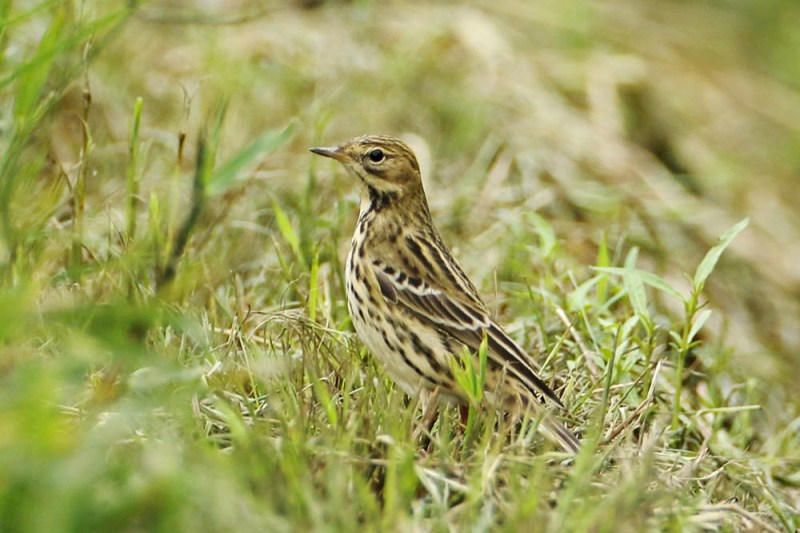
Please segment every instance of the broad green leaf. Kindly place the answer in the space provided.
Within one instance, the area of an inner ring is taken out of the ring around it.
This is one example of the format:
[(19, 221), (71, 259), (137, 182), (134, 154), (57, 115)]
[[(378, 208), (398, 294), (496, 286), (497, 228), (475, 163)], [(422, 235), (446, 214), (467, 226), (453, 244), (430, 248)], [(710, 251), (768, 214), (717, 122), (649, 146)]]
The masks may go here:
[(474, 355), (469, 349), (465, 347), (462, 352), (450, 360), (450, 366), (457, 383), (460, 387), (474, 403), (479, 403), (483, 397), (483, 388), (485, 383), (485, 379), (488, 350), (488, 345), (485, 337), (479, 348), (478, 355), (478, 367), (476, 370)]
[(334, 403), (327, 387), (321, 379), (315, 379), (312, 385), (315, 394), (329, 422), (332, 427), (338, 427), (338, 417), (335, 404)]
[(14, 106), (14, 113), (18, 123), (27, 120), (38, 103), (47, 81), (51, 67), (57, 56), (61, 38), (65, 27), (65, 10), (59, 10), (41, 40), (35, 56), (26, 65), (26, 69), (21, 71), (16, 88)]
[[(607, 267), (611, 265), (608, 249), (606, 233), (604, 231), (598, 250), (596, 265), (599, 267)], [(605, 303), (606, 299), (608, 279), (604, 276), (599, 276), (599, 280), (597, 286), (597, 300), (600, 302)]]
[(623, 282), (634, 310), (641, 319), (649, 322), (650, 320), (646, 294), (644, 289), (644, 285), (641, 278), (635, 270), (629, 270), (623, 278)]
[(273, 208), (279, 230), (283, 237), (290, 246), (296, 257), (305, 268), (305, 261), (300, 248), (298, 236), (284, 211), (279, 207), (277, 203), (273, 203)]
[(541, 253), (546, 257), (551, 256), (557, 245), (557, 240), (556, 235), (551, 225), (540, 215), (532, 212), (528, 214), (528, 221), (534, 228), (539, 236)]
[[(597, 275), (582, 283), (573, 291), (567, 295), (568, 309), (572, 311), (583, 309), (587, 304), (586, 294), (597, 284), (599, 293), (599, 281), (605, 279), (605, 276)], [(594, 303), (593, 299), (590, 303)]]
[[(131, 11), (125, 6), (102, 17), (83, 25), (76, 25), (74, 20), (68, 20), (69, 12), (64, 9), (58, 9), (41, 40), (35, 54), (16, 68), (5, 72), (0, 72), (0, 89), (4, 88), (15, 81), (19, 81), (15, 91), (14, 114), (16, 121), (30, 120), (29, 114), (37, 112), (48, 81), (53, 63), (67, 52), (95, 39), (97, 35), (106, 30), (111, 31), (113, 27), (130, 15)], [(22, 22), (62, 2), (57, 0), (43, 3), (24, 13), (14, 16), (14, 20), (5, 20), (0, 30), (4, 33), (6, 28)], [(49, 94), (63, 90), (62, 86)], [(1, 9), (9, 9), (4, 5)]]
[(749, 217), (742, 220), (727, 230), (720, 238), (718, 243), (710, 249), (696, 270), (693, 280), (693, 286), (697, 292), (701, 291), (705, 282), (715, 267), (723, 251), (729, 246), (732, 241), (749, 223)]
[(649, 272), (637, 269), (632, 269), (620, 267), (590, 267), (595, 271), (622, 276), (624, 277), (629, 271), (633, 270), (643, 283), (663, 292), (681, 301), (685, 301), (685, 298), (675, 289), (671, 286), (661, 277)]
[(650, 322), (649, 312), (647, 302), (646, 294), (640, 273), (635, 267), (636, 260), (638, 256), (638, 248), (633, 248), (626, 259), (625, 264), (625, 272), (623, 275), (623, 282), (634, 310), (639, 317), (646, 322)]
[(705, 323), (711, 314), (711, 309), (703, 309), (695, 316), (688, 337), (687, 342), (691, 343), (695, 336), (699, 331)]
[(227, 428), (234, 442), (239, 446), (246, 446), (250, 441), (250, 431), (242, 418), (242, 415), (235, 410), (227, 403), (221, 401), (215, 403), (214, 407), (221, 414), (223, 419), (227, 424)]
[(126, 188), (127, 192), (126, 209), (126, 232), (129, 238), (134, 238), (136, 233), (136, 210), (137, 200), (139, 193), (139, 183), (137, 174), (139, 153), (139, 134), (143, 101), (142, 97), (138, 97), (135, 102), (133, 115), (130, 126), (129, 133), (129, 158), (126, 175)]
[(164, 237), (161, 228), (161, 210), (159, 205), (158, 196), (153, 192), (150, 193), (148, 206), (149, 210), (148, 225), (148, 230), (154, 245), (158, 261), (162, 260), (159, 252), (163, 246)]
[(636, 324), (641, 320), (638, 316), (631, 316), (624, 322), (620, 331), (619, 338), (620, 342), (617, 348), (619, 354), (625, 350), (620, 348), (626, 346), (630, 339), (631, 333)]
[(245, 168), (260, 157), (270, 154), (289, 140), (295, 131), (295, 124), (293, 123), (281, 130), (272, 130), (263, 134), (219, 167), (210, 178), (207, 187), (208, 195), (212, 196), (223, 193), (229, 189), (234, 182), (238, 179)]
[(679, 332), (674, 330), (668, 330), (668, 334), (672, 340), (673, 344), (673, 348), (679, 351), (683, 343), (683, 341)]
[[(211, 124), (207, 133), (201, 137), (205, 157), (202, 158), (202, 167), (197, 170), (203, 190), (203, 195), (208, 198), (210, 185), (218, 171), (215, 171), (218, 152), (220, 146), (222, 134), (222, 129), (230, 101), (226, 98), (219, 102), (212, 118), (208, 119)], [(198, 157), (202, 151), (198, 150)]]
[(452, 362), (454, 366), (454, 374), (459, 385), (467, 394), (471, 399), (474, 396), (476, 377), (471, 353), (467, 347), (464, 348), (460, 355), (460, 360), (453, 360)]
[(638, 270), (641, 280), (646, 284), (681, 301), (684, 301), (683, 296), (675, 289), (659, 276), (650, 272)]

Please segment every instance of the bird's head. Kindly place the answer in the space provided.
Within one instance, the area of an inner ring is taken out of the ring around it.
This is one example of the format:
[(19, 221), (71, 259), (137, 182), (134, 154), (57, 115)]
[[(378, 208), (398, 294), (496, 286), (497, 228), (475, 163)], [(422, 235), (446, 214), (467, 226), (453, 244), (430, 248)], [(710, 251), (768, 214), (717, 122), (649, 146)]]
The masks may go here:
[(331, 147), (310, 148), (313, 153), (334, 159), (342, 163), (349, 172), (360, 179), (371, 191), (383, 196), (400, 198), (411, 194), (418, 195), (422, 190), (421, 176), (418, 163), (414, 154), (408, 146), (398, 139), (385, 136), (370, 135), (355, 138), (337, 146)]

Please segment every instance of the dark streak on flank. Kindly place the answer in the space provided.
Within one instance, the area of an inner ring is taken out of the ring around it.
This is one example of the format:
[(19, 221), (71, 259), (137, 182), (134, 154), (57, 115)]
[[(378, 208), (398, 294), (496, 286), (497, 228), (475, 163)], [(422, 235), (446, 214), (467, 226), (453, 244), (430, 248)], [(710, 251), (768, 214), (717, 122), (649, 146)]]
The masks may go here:
[(421, 341), (420, 337), (415, 332), (409, 331), (413, 346), (415, 350), (423, 355), (426, 361), (437, 374), (442, 375), (449, 375), (449, 369), (445, 369), (436, 358), (435, 355), (431, 349)]
[(427, 250), (436, 262), (443, 275), (445, 275), (448, 280), (457, 285), (459, 285), (458, 281), (458, 277), (449, 266), (450, 265), (439, 247), (435, 246), (426, 240), (423, 240)]
[(420, 260), (425, 271), (430, 272), (434, 271), (433, 265), (431, 264), (429, 260), (424, 254), (420, 246), (416, 240), (412, 237), (407, 235), (405, 239), (408, 246), (413, 255)]

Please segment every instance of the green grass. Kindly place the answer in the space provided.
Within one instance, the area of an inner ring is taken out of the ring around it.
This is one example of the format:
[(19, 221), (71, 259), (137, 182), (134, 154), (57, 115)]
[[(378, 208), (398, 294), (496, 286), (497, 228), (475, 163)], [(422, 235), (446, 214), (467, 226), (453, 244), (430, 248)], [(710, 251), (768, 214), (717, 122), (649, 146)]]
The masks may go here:
[[(800, 527), (800, 449), (797, 374), (800, 322), (796, 169), (800, 167), (800, 72), (787, 50), (800, 39), (800, 25), (774, 23), (794, 16), (792, 1), (728, 5), (555, 2), (494, 1), (447, 5), (407, 2), (245, 3), (200, 12), (179, 3), (50, 1), (0, 2), (0, 531), (436, 530), (617, 531), (793, 531)], [(514, 426), (481, 404), (481, 369), (463, 365), (459, 371), (473, 401), (465, 431), (454, 407), (444, 407), (432, 428), (424, 427), (421, 405), (397, 391), (352, 332), (344, 300), (342, 263), (357, 214), (357, 185), (337, 167), (306, 151), (364, 133), (407, 134), (421, 160), (434, 219), (510, 335), (536, 354), (569, 409), (568, 424), (582, 434), (583, 451), (570, 459), (538, 436), (535, 418)]]

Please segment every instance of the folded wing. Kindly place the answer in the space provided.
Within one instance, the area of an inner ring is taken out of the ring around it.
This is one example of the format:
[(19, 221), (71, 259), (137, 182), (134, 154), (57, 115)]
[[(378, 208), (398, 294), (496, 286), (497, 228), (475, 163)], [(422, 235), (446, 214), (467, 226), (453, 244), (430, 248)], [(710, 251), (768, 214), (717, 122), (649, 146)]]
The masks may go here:
[(488, 363), (498, 369), (504, 369), (508, 375), (513, 376), (526, 385), (527, 389), (542, 403), (548, 400), (563, 408), (562, 403), (549, 386), (540, 379), (536, 373), (540, 369), (535, 361), (493, 321), (478, 298), (467, 295), (450, 294), (433, 286), (420, 278), (411, 276), (393, 266), (375, 260), (372, 264), (383, 296), (386, 300), (402, 307), (408, 312), (435, 325), (441, 330), (477, 352), (485, 332), (488, 342)]

